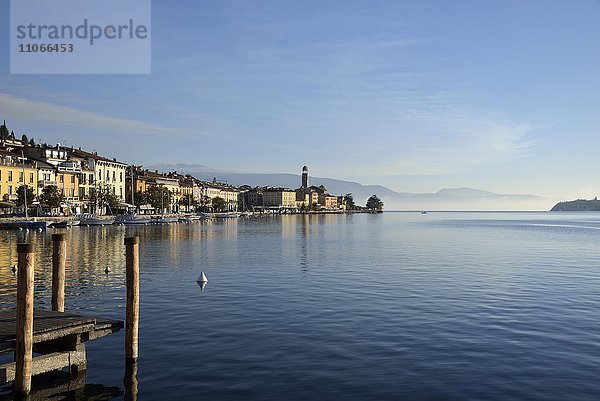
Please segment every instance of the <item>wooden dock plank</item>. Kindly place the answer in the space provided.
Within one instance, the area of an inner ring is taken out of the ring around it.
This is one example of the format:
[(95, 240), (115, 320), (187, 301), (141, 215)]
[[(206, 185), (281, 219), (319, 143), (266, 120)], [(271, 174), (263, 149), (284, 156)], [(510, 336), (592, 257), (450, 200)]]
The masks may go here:
[[(92, 338), (97, 338), (103, 335), (118, 331), (123, 327), (123, 322), (106, 319), (92, 317), (41, 309), (35, 309), (34, 314), (34, 342), (46, 341), (55, 338), (63, 337), (72, 334), (88, 332), (92, 333), (99, 332)], [(8, 352), (13, 349), (16, 336), (16, 310), (8, 310), (6, 311), (0, 311), (0, 353)]]

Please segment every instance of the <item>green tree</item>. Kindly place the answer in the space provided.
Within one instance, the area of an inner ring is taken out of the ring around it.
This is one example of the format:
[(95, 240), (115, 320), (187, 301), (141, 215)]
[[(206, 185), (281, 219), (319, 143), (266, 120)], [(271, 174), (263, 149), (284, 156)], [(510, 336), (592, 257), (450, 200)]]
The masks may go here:
[(356, 206), (352, 193), (347, 193), (349, 194), (344, 195), (343, 199), (347, 210), (352, 210), (356, 209)]
[(64, 197), (56, 185), (51, 185), (44, 187), (40, 196), (40, 202), (45, 205), (47, 205), (52, 208), (60, 207), (61, 203), (64, 201)]
[(93, 192), (92, 190), (90, 197), (90, 201), (93, 205), (97, 205), (100, 209), (102, 211), (104, 207), (108, 207), (112, 211), (120, 208), (120, 201), (118, 197), (114, 194), (114, 188), (109, 185), (108, 183), (103, 186), (97, 187)]
[(197, 200), (194, 198), (192, 194), (187, 194), (183, 196), (182, 196), (180, 200), (179, 199), (179, 204), (187, 207), (188, 205), (193, 208), (195, 208), (198, 204)]
[(146, 194), (140, 191), (139, 191), (134, 194), (134, 205), (139, 206), (140, 206), (148, 204), (148, 200)]
[(29, 142), (29, 140), (26, 134), (23, 134), (21, 140), (22, 144), (25, 146), (27, 146)]
[(227, 207), (227, 203), (224, 198), (218, 197), (216, 197), (212, 199), (212, 204), (214, 212), (218, 212), (225, 211)]
[(381, 200), (380, 198), (375, 195), (373, 195), (367, 200), (366, 207), (367, 209), (373, 211), (381, 211), (383, 208), (384, 204)]
[[(25, 202), (25, 200), (27, 201), (28, 210), (35, 199), (35, 193), (32, 187), (22, 185), (17, 188), (17, 206), (24, 206)], [(25, 193), (24, 188), (26, 187), (27, 188), (26, 195), (26, 199), (24, 195)]]
[(145, 193), (147, 202), (155, 209), (161, 209), (161, 212), (171, 204), (172, 198), (172, 193), (168, 189), (163, 186), (154, 186), (156, 185), (148, 187)]

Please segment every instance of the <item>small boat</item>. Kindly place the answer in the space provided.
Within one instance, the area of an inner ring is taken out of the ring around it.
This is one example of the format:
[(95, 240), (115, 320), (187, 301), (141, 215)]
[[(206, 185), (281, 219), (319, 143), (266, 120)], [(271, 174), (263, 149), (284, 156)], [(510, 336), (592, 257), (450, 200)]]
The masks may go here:
[(179, 219), (175, 217), (167, 217), (161, 216), (163, 217), (153, 218), (151, 219), (151, 223), (154, 224), (167, 224), (174, 223), (179, 221)]
[(80, 224), (80, 220), (62, 220), (64, 221), (60, 221), (54, 222), (49, 224), (48, 227), (55, 228), (66, 228), (79, 225)]
[(134, 225), (146, 225), (151, 223), (153, 221), (149, 218), (143, 218), (136, 215), (128, 214), (130, 215), (121, 215), (116, 217), (115, 220), (115, 224)]
[(82, 214), (79, 219), (79, 225), (86, 226), (98, 226), (111, 225), (115, 222), (115, 218), (113, 217), (102, 218), (98, 217), (94, 214)]
[(199, 216), (187, 215), (189, 216), (184, 216), (179, 218), (178, 221), (180, 222), (191, 223), (191, 222), (199, 220), (200, 218)]
[(230, 213), (221, 213), (215, 214), (214, 218), (222, 218), (226, 219), (231, 218), (238, 218), (239, 216), (239, 214), (234, 212)]
[(428, 213), (426, 211), (422, 211), (421, 213), (422, 215), (426, 215)]
[(20, 221), (7, 222), (1, 224), (0, 228), (5, 229), (46, 229), (48, 226), (48, 222), (44, 221), (26, 220), (18, 220)]

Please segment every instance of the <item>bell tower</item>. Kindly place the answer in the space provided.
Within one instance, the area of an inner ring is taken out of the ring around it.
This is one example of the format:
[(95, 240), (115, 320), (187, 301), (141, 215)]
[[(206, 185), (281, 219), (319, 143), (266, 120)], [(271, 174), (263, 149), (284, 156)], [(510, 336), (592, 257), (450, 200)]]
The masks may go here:
[(302, 169), (302, 188), (306, 189), (307, 187), (308, 189), (308, 168), (305, 164)]

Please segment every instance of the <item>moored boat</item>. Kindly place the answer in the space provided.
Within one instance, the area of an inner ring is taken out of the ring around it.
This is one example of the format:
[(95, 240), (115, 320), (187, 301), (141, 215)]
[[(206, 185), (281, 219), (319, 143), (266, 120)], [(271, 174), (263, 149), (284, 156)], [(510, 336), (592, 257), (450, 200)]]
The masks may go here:
[(128, 214), (130, 215), (125, 215), (117, 216), (115, 219), (115, 224), (134, 225), (146, 225), (151, 223), (151, 219), (150, 218), (146, 218), (140, 217), (136, 215)]
[(116, 219), (112, 216), (104, 218), (99, 217), (94, 214), (84, 214), (79, 217), (79, 225), (86, 226), (97, 226), (112, 225)]

